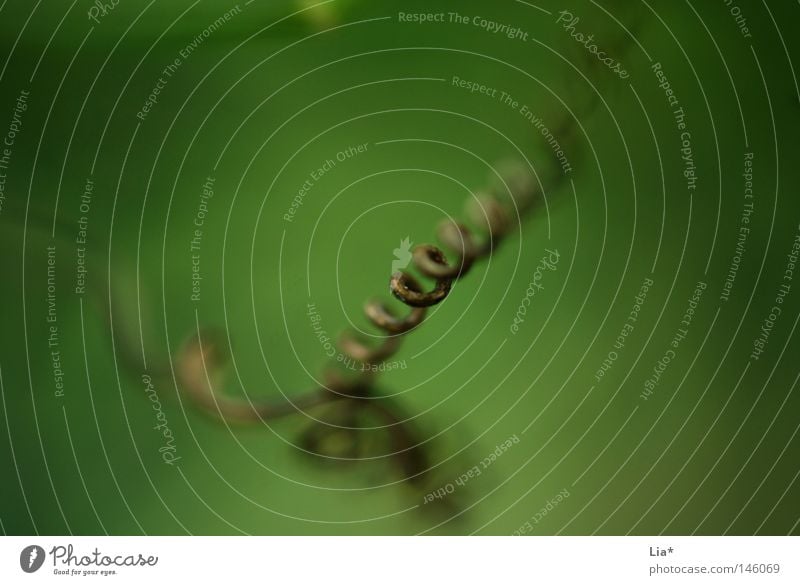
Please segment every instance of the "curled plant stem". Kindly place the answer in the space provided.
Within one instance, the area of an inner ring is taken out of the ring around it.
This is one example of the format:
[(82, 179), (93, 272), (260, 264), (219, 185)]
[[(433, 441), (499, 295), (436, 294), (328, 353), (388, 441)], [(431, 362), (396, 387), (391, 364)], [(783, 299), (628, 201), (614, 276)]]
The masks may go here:
[[(399, 351), (402, 337), (423, 323), (428, 308), (444, 300), (451, 293), (453, 281), (467, 274), (476, 261), (487, 257), (495, 250), (511, 224), (511, 211), (496, 196), (482, 195), (477, 198), (477, 208), (468, 206), (467, 213), (475, 224), (483, 226), (483, 236), (479, 237), (464, 224), (445, 221), (438, 226), (439, 240), (456, 255), (457, 261), (450, 265), (442, 250), (428, 243), (414, 248), (411, 259), (419, 272), (434, 281), (433, 287), (427, 292), (413, 275), (405, 271), (394, 272), (390, 280), (390, 292), (411, 309), (403, 318), (399, 316), (382, 301), (372, 300), (365, 305), (365, 314), (370, 322), (386, 334), (379, 343), (368, 345), (350, 331), (345, 331), (338, 340), (339, 349), (344, 354), (368, 366), (378, 365), (386, 361)], [(186, 341), (178, 354), (176, 373), (184, 391), (196, 404), (212, 415), (235, 422), (259, 422), (282, 417), (337, 400), (354, 399), (363, 401), (373, 394), (373, 374), (370, 368), (351, 378), (343, 378), (332, 368), (326, 369), (326, 384), (294, 397), (283, 397), (272, 400), (235, 398), (217, 391), (223, 382), (220, 373), (228, 357), (210, 332), (201, 332)], [(518, 192), (511, 194), (514, 201), (519, 201), (518, 209), (530, 209), (536, 197), (532, 181), (518, 179), (513, 183)]]
[[(346, 377), (332, 363), (325, 371), (325, 383), (300, 395), (270, 399), (233, 398), (215, 389), (222, 387), (222, 370), (227, 359), (222, 343), (202, 331), (185, 343), (178, 355), (176, 372), (184, 393), (208, 413), (224, 420), (241, 423), (259, 423), (316, 408), (326, 408), (334, 423), (320, 420), (301, 435), (300, 444), (306, 451), (339, 461), (354, 461), (359, 451), (359, 437), (371, 429), (381, 428), (389, 438), (389, 452), (381, 455), (389, 457), (402, 477), (416, 490), (423, 489), (429, 475), (428, 448), (395, 401), (380, 396), (375, 387), (375, 372), (382, 370), (379, 366), (397, 353), (405, 336), (424, 322), (428, 308), (444, 300), (451, 292), (453, 283), (467, 274), (476, 262), (491, 256), (516, 222), (539, 207), (543, 200), (543, 183), (553, 190), (560, 187), (567, 175), (552, 162), (545, 166), (545, 177), (536, 177), (528, 165), (517, 163), (506, 164), (500, 171), (501, 180), (468, 201), (465, 210), (466, 221), (442, 221), (436, 229), (437, 237), (454, 260), (449, 261), (442, 249), (430, 244), (417, 245), (412, 251), (412, 264), (420, 275), (434, 282), (426, 289), (411, 272), (400, 270), (391, 275), (389, 286), (391, 294), (409, 308), (402, 316), (383, 300), (369, 300), (364, 309), (367, 319), (385, 334), (378, 342), (367, 342), (351, 331), (345, 331), (338, 339), (340, 352), (367, 366), (356, 376)], [(571, 142), (578, 126), (565, 118), (555, 122), (565, 144)], [(356, 421), (363, 414), (383, 423), (380, 427), (358, 428)], [(338, 441), (347, 457), (328, 454)], [(587, 110), (597, 104), (594, 99)]]

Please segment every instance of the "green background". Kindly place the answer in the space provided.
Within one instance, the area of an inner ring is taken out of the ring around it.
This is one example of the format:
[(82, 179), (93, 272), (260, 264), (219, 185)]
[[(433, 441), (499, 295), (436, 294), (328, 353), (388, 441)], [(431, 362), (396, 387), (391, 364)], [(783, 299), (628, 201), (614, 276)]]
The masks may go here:
[[(95, 24), (87, 18), (90, 2), (39, 4), (10, 0), (0, 10), (0, 134), (6, 134), (20, 90), (31, 91), (9, 162), (0, 220), (2, 427), (0, 434), (0, 521), (7, 534), (413, 534), (627, 534), (785, 534), (798, 532), (797, 341), (799, 283), (794, 281), (760, 360), (749, 355), (774, 302), (800, 222), (796, 131), (800, 109), (795, 73), (797, 5), (785, 2), (739, 3), (752, 37), (745, 37), (725, 3), (617, 2), (555, 4), (515, 2), (375, 2), (337, 0), (322, 4), (254, 1), (203, 40), (170, 78), (144, 121), (135, 117), (165, 69), (196, 36), (234, 5), (222, 2), (133, 3), (123, 0)], [(229, 427), (199, 411), (177, 388), (168, 361), (198, 326), (226, 330), (236, 367), (225, 370), (225, 392), (256, 397), (290, 396), (313, 386), (328, 360), (305, 312), (313, 302), (330, 337), (352, 324), (373, 334), (361, 310), (365, 299), (384, 296), (399, 241), (435, 242), (435, 225), (445, 216), (462, 217), (464, 201), (496, 179), (494, 163), (525, 156), (542, 178), (546, 203), (518, 225), (504, 245), (463, 279), (396, 356), (408, 366), (382, 375), (379, 389), (415, 419), (434, 469), (424, 489), (408, 487), (385, 458), (339, 465), (300, 453), (295, 438), (312, 420), (300, 415), (261, 425)], [(543, 136), (508, 103), (453, 86), (454, 75), (504, 91), (538, 115), (561, 143), (573, 170), (564, 176)], [(56, 303), (65, 393), (56, 397), (47, 335), (47, 246), (56, 244)], [(697, 281), (708, 283), (688, 333), (649, 401), (639, 394), (676, 333)], [(398, 22), (398, 12), (455, 12), (519, 26), (528, 40), (506, 38), (470, 24)], [(688, 191), (676, 122), (651, 65), (659, 61), (685, 113), (697, 175), (696, 190)], [(744, 199), (744, 157), (753, 152), (754, 212), (729, 301), (719, 298), (736, 250)], [(204, 181), (215, 177), (201, 248), (201, 301), (192, 302), (190, 241)], [(80, 198), (88, 177), (96, 185), (88, 217), (88, 292), (74, 294)], [(521, 439), (478, 477), (455, 489), (445, 509), (424, 503), (425, 493), (454, 482), (514, 434)], [(627, 80), (612, 74), (556, 22), (561, 9), (581, 18), (575, 26), (631, 72)], [(158, 453), (163, 443), (140, 376), (151, 374), (181, 460), (170, 467)], [(282, 219), (308, 174), (347, 147), (366, 143), (366, 152), (338, 164), (310, 189), (291, 224)], [(594, 380), (647, 277), (654, 281), (633, 331), (605, 378)], [(517, 335), (509, 328), (545, 249), (561, 254), (556, 270), (547, 272)], [(570, 496), (533, 520), (564, 489)]]

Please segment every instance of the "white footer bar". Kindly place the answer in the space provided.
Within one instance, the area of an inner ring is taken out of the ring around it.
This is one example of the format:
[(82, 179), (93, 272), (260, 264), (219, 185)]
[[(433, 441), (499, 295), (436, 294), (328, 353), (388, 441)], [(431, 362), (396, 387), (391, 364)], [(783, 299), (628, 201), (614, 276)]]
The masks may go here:
[(653, 583), (800, 583), (800, 539), (796, 537), (488, 537), (380, 537), (8, 537), (0, 538), (0, 583), (39, 583), (55, 581), (77, 583), (183, 583), (192, 578), (202, 579), (201, 583), (243, 583), (255, 579), (260, 583), (322, 583), (329, 585), (445, 583), (458, 585), (476, 583), (563, 583), (568, 582), (630, 584)]

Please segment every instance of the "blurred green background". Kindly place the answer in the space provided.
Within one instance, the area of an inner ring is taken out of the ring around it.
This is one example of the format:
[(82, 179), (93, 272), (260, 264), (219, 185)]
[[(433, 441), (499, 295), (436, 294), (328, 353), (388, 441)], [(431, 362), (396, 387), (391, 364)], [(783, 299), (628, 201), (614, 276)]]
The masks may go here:
[[(799, 230), (797, 40), (791, 33), (799, 8), (790, 2), (716, 3), (374, 2), (211, 2), (34, 4), (9, 0), (0, 8), (0, 133), (7, 139), (0, 227), (2, 416), (0, 420), (0, 521), (6, 534), (470, 534), (783, 534), (799, 532), (797, 345), (798, 291), (786, 272)], [(361, 312), (364, 301), (387, 294), (394, 249), (404, 240), (433, 243), (438, 220), (459, 216), (469, 195), (496, 181), (497, 161), (528, 160), (543, 181), (545, 204), (521, 223), (488, 262), (478, 264), (397, 354), (407, 367), (380, 376), (380, 391), (415, 419), (434, 469), (424, 487), (409, 487), (386, 458), (337, 465), (300, 452), (295, 438), (313, 422), (303, 414), (262, 425), (230, 427), (198, 410), (180, 391), (168, 364), (198, 326), (226, 331), (235, 364), (225, 371), (225, 393), (258, 397), (291, 396), (314, 386), (328, 360), (306, 312), (312, 302), (330, 338), (349, 325), (374, 333)], [(679, 329), (698, 281), (707, 284), (686, 334), (647, 400), (640, 395)], [(509, 330), (541, 257), (550, 249), (560, 253), (557, 269), (546, 272), (516, 335)], [(151, 376), (179, 460), (167, 465), (159, 451), (165, 443), (142, 375)], [(523, 117), (526, 105), (558, 139), (573, 170), (564, 174), (542, 132)], [(569, 33), (586, 34), (630, 73), (622, 80)], [(330, 158), (336, 162), (307, 192), (291, 222), (284, 219), (301, 185)], [(653, 282), (623, 348), (614, 347), (646, 278)], [(455, 482), (515, 434), (519, 440), (479, 475), (458, 486)], [(522, 38), (509, 38), (480, 26), (481, 20), (520, 28)], [(425, 503), (425, 494), (454, 485), (445, 508)], [(400, 14), (441, 13), (445, 22), (405, 23)], [(498, 90), (493, 97), (456, 86), (454, 76)], [(659, 62), (679, 105), (671, 105), (652, 64)], [(80, 247), (85, 249), (86, 292), (76, 293)], [(190, 248), (202, 202), (207, 206), (198, 251)], [(745, 198), (745, 158), (752, 152), (752, 198)], [(769, 315), (767, 344), (757, 360), (751, 354)], [(193, 253), (201, 278), (199, 300), (192, 300)], [(63, 373), (63, 393), (55, 385), (53, 350)], [(48, 298), (48, 246), (55, 246), (51, 287)], [(595, 374), (615, 348), (614, 363), (599, 380)], [(155, 87), (161, 90), (146, 115), (137, 117)], [(336, 155), (360, 144), (364, 151), (340, 161)], [(93, 186), (89, 208), (81, 208), (88, 179)], [(685, 113), (685, 131), (676, 127), (675, 108)], [(85, 215), (86, 244), (75, 243)], [(51, 326), (57, 327), (58, 346), (49, 346)], [(564, 9), (579, 19), (567, 30)], [(467, 18), (466, 24), (450, 22), (453, 11)], [(210, 177), (214, 197), (201, 198)], [(697, 181), (685, 176), (688, 161)]]

